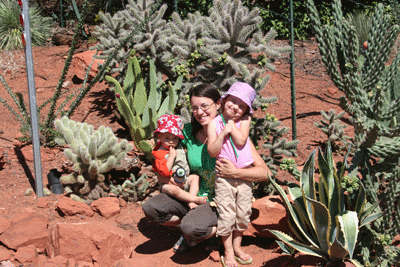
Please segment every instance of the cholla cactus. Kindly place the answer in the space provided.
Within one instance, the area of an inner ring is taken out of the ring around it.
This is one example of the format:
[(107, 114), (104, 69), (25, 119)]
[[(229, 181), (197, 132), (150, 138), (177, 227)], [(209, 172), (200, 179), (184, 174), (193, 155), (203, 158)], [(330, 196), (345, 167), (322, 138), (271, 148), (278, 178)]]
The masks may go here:
[[(314, 125), (321, 129), (328, 137), (328, 142), (332, 143), (332, 147), (335, 151), (335, 148), (339, 148), (340, 150), (344, 149), (349, 142), (346, 140), (351, 140), (351, 137), (345, 135), (344, 129), (348, 126), (340, 123), (340, 120), (346, 112), (342, 112), (338, 114), (332, 109), (327, 113), (321, 110), (322, 119), (321, 123), (315, 122)], [(344, 144), (340, 147), (337, 146), (336, 142), (343, 142)]]
[[(399, 207), (398, 194), (398, 174), (395, 170), (400, 161), (400, 126), (389, 122), (400, 113), (400, 95), (390, 93), (393, 88), (393, 83), (399, 75), (400, 53), (395, 57), (391, 65), (386, 66), (392, 48), (400, 31), (400, 27), (392, 23), (391, 17), (384, 12), (384, 8), (382, 4), (377, 5), (372, 16), (372, 22), (365, 50), (361, 55), (358, 45), (358, 39), (355, 29), (343, 15), (341, 8), (341, 1), (333, 0), (333, 22), (329, 25), (321, 25), (317, 11), (312, 0), (307, 0), (311, 20), (315, 28), (322, 59), (329, 74), (338, 89), (344, 92), (345, 96), (341, 98), (341, 107), (351, 116), (355, 131), (355, 138), (354, 147), (356, 151), (349, 169), (349, 175), (353, 176), (360, 172), (367, 191), (368, 200), (373, 203), (379, 202), (385, 199), (385, 205), (381, 206), (384, 214), (383, 218), (373, 223), (373, 229), (363, 236), (377, 238), (377, 233), (388, 233), (392, 237), (400, 231), (400, 224), (392, 218), (398, 214)], [(380, 251), (375, 248), (365, 247), (362, 252), (366, 263), (372, 266), (379, 262), (379, 258), (385, 257), (386, 250)], [(369, 251), (376, 251), (378, 259), (373, 263), (369, 261)], [(381, 159), (372, 166), (371, 161), (377, 157)], [(391, 194), (397, 190), (397, 194)]]
[(296, 148), (300, 140), (287, 141), (283, 136), (290, 128), (282, 126), (280, 121), (276, 119), (275, 115), (268, 114), (263, 118), (259, 118), (253, 117), (249, 136), (254, 144), (258, 144), (261, 139), (262, 147), (269, 151), (268, 155), (262, 155), (264, 160), (274, 175), (277, 173), (277, 168), (281, 163), (283, 156), (290, 157), (297, 157)]
[(142, 174), (138, 179), (132, 174), (130, 174), (130, 179), (125, 180), (122, 185), (113, 185), (111, 182), (110, 185), (111, 193), (117, 196), (121, 197), (127, 201), (131, 201), (135, 202), (144, 199), (145, 196), (150, 184), (148, 180), (147, 181), (147, 176), (146, 174)]
[(90, 201), (107, 196), (108, 189), (106, 178), (108, 172), (115, 168), (121, 167), (122, 161), (127, 155), (127, 152), (131, 151), (133, 147), (127, 140), (123, 140), (119, 143), (111, 129), (107, 127), (101, 126), (95, 132), (92, 125), (76, 122), (65, 117), (55, 121), (55, 128), (63, 135), (55, 140), (59, 144), (68, 144), (69, 148), (65, 148), (64, 152), (68, 159), (74, 163), (74, 168), (75, 172), (61, 177), (60, 181), (65, 187), (66, 192), (76, 195), (82, 199)]
[(102, 51), (102, 54), (96, 57), (104, 60), (109, 54), (113, 53), (115, 49), (121, 41), (134, 31), (138, 31), (128, 42), (125, 47), (118, 52), (117, 56), (113, 61), (111, 65), (110, 74), (117, 74), (116, 80), (121, 83), (127, 68), (129, 54), (133, 48), (139, 53), (142, 60), (146, 60), (151, 59), (155, 61), (162, 61), (161, 58), (167, 56), (166, 52), (168, 45), (165, 40), (165, 36), (169, 34), (168, 28), (165, 27), (166, 22), (163, 18), (165, 12), (167, 8), (167, 3), (160, 7), (156, 1), (150, 0), (128, 0), (129, 4), (126, 6), (126, 10), (119, 11), (112, 16), (108, 13), (99, 12), (99, 15), (103, 22), (100, 26), (96, 26), (93, 35), (98, 37), (100, 42), (90, 49)]

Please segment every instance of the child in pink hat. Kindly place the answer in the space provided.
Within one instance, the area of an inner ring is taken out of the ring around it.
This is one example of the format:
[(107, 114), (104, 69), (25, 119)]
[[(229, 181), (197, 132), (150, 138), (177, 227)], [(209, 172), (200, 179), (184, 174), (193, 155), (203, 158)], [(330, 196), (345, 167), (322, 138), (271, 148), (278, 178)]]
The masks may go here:
[[(240, 82), (234, 82), (226, 94), (222, 97), (221, 108), (222, 113), (209, 123), (208, 128), (208, 141), (207, 145), (210, 156), (215, 157), (219, 160), (226, 159), (230, 161), (239, 169), (248, 168), (254, 161), (251, 151), (249, 135), (253, 102), (256, 96), (256, 92), (251, 86), (246, 83)], [(221, 257), (221, 261), (228, 266), (236, 266), (236, 261), (243, 265), (252, 263), (252, 257), (243, 251), (241, 246), (233, 246), (233, 244), (241, 244), (243, 233), (248, 227), (250, 220), (252, 200), (252, 183), (248, 181), (237, 179), (220, 177), (216, 172), (215, 185), (215, 196), (214, 200), (217, 206), (217, 210), (219, 215), (217, 226), (217, 235), (221, 236), (225, 249), (225, 255)]]
[[(165, 193), (185, 202), (198, 204), (202, 204), (207, 201), (207, 197), (198, 197), (197, 195), (199, 188), (199, 176), (195, 175), (188, 176), (190, 170), (186, 159), (186, 155), (184, 150), (180, 144), (180, 139), (184, 139), (182, 132), (182, 122), (178, 115), (162, 115), (157, 122), (157, 128), (154, 132), (154, 136), (158, 139), (156, 147), (153, 149), (152, 153), (154, 158), (153, 163), (153, 170), (163, 177), (171, 177), (169, 184), (160, 184), (160, 192)], [(188, 206), (193, 207), (193, 205)]]

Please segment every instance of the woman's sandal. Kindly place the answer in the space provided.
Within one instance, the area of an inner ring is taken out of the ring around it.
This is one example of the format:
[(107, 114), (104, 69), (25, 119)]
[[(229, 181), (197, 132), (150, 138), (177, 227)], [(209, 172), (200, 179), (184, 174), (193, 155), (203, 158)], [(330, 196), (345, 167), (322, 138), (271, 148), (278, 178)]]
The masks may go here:
[(174, 253), (179, 254), (181, 254), (187, 251), (190, 247), (188, 243), (184, 237), (183, 234), (179, 239), (174, 245), (173, 249)]
[(248, 257), (251, 257), (246, 260), (244, 260), (237, 256), (235, 256), (236, 261), (241, 264), (244, 265), (248, 265), (252, 263), (253, 262), (253, 258), (250, 256)]

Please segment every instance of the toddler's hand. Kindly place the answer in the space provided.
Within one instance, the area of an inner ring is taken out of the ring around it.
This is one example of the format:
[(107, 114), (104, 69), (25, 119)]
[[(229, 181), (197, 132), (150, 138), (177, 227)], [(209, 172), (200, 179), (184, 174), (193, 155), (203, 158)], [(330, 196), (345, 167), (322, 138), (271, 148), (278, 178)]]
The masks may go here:
[(224, 137), (228, 135), (232, 132), (233, 128), (231, 125), (227, 124), (224, 128), (221, 133)]
[(169, 179), (169, 184), (175, 185), (181, 188), (182, 189), (183, 189), (185, 184), (183, 183), (179, 183), (175, 182), (175, 180), (171, 175), (170, 181)]
[(175, 148), (173, 147), (169, 147), (169, 157), (175, 158), (177, 156), (177, 152)]

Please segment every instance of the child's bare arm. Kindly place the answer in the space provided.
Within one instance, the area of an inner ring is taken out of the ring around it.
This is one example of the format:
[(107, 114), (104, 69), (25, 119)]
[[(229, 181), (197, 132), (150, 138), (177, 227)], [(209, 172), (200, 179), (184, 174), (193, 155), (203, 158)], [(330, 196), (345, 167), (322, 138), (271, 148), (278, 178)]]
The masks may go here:
[(249, 136), (250, 127), (251, 121), (251, 117), (247, 114), (243, 116), (241, 120), (241, 124), (240, 128), (237, 128), (235, 123), (232, 120), (228, 121), (228, 125), (232, 125), (233, 131), (232, 129), (231, 135), (232, 139), (236, 146), (241, 147), (245, 145)]
[(170, 147), (169, 150), (169, 155), (166, 163), (169, 170), (171, 171), (176, 157), (177, 153), (175, 149), (176, 148)]
[(216, 157), (222, 148), (223, 143), (225, 136), (232, 132), (232, 128), (230, 125), (226, 125), (219, 135), (216, 134), (216, 128), (215, 123), (216, 122), (212, 121), (208, 124), (207, 131), (207, 136), (208, 140), (207, 145), (208, 152), (211, 157)]

